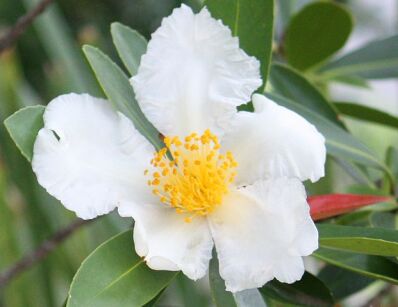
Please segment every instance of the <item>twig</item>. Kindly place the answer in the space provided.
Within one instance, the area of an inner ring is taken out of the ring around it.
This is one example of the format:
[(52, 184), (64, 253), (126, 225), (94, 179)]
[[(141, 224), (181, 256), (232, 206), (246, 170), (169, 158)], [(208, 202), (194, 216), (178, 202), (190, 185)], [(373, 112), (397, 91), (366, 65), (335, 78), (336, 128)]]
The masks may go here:
[(20, 17), (16, 23), (0, 40), (0, 54), (7, 49), (14, 45), (16, 41), (19, 37), (34, 20), (37, 16), (41, 14), (54, 0), (42, 0), (38, 5), (21, 17)]
[(0, 274), (0, 288), (4, 287), (8, 282), (21, 273), (31, 267), (36, 263), (43, 259), (61, 243), (66, 239), (73, 233), (81, 227), (95, 220), (84, 220), (78, 219), (73, 222), (64, 228), (56, 232), (52, 237), (45, 241), (35, 250), (31, 253), (25, 256), (17, 262), (12, 266), (1, 273)]

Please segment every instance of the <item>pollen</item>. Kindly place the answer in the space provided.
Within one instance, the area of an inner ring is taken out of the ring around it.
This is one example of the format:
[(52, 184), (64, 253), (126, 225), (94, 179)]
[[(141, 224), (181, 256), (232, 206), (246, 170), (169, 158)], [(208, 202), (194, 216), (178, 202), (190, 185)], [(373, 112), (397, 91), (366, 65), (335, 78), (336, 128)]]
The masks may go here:
[(157, 152), (151, 162), (151, 171), (145, 170), (145, 175), (148, 176), (148, 184), (152, 189), (153, 194), (157, 195), (162, 203), (175, 209), (177, 213), (185, 214), (185, 222), (190, 223), (193, 217), (198, 216), (205, 216), (213, 212), (215, 208), (221, 204), (224, 196), (229, 192), (229, 188), (236, 176), (236, 170), (237, 164), (231, 152), (219, 153), (220, 145), (217, 136), (207, 130), (201, 135), (193, 133), (182, 139), (176, 136), (163, 138), (166, 146)]

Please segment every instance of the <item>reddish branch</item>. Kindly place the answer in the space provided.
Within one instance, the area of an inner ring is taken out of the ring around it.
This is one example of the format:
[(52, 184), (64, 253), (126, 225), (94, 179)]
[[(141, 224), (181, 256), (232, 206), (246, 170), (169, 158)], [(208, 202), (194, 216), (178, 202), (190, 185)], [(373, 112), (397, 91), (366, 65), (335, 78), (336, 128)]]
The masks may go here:
[(14, 45), (19, 37), (34, 20), (37, 16), (41, 14), (54, 0), (42, 0), (38, 5), (21, 17), (20, 17), (16, 23), (0, 40), (0, 54), (7, 49)]
[(4, 287), (8, 282), (21, 273), (31, 267), (36, 263), (43, 259), (61, 243), (66, 239), (73, 233), (81, 227), (89, 223), (94, 220), (84, 220), (78, 219), (73, 222), (64, 228), (59, 230), (50, 238), (42, 243), (39, 247), (30, 254), (27, 255), (17, 262), (11, 267), (0, 273), (0, 288)]

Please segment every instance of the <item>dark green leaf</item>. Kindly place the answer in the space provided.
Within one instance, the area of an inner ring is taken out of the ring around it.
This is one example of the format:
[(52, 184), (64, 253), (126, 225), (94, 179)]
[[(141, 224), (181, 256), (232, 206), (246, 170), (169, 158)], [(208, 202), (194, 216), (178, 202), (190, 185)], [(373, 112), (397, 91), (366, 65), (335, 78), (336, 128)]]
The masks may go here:
[(45, 110), (45, 106), (38, 105), (37, 106), (27, 107), (20, 110), (15, 113), (6, 119), (4, 123), (11, 137), (21, 152), (24, 157), (29, 161), (31, 161), (33, 154), (33, 147), (38, 131), (44, 126), (43, 119), (43, 114)]
[(388, 212), (372, 212), (370, 216), (369, 215), (370, 225), (374, 227), (379, 227), (391, 229), (397, 229), (398, 227), (398, 219), (396, 215), (396, 214)]
[(341, 6), (330, 2), (314, 2), (306, 6), (292, 18), (290, 23), (286, 31), (285, 42), (285, 51), (288, 62), (294, 67), (301, 70), (307, 69), (325, 60), (341, 48), (345, 43), (352, 29), (353, 24), (351, 14)]
[(291, 284), (282, 283), (276, 280), (270, 282), (260, 288), (260, 292), (265, 296), (284, 303), (302, 306), (333, 306), (333, 298), (329, 290), (320, 279), (307, 272), (306, 272), (301, 280)]
[(270, 79), (273, 90), (281, 95), (299, 103), (305, 106), (313, 112), (325, 117), (339, 126), (343, 126), (342, 122), (338, 119), (337, 109), (305, 78), (297, 72), (286, 66), (278, 64), (274, 64), (271, 66)]
[(318, 277), (320, 279), (325, 283), (332, 293), (334, 298), (337, 300), (343, 299), (356, 292), (361, 290), (371, 284), (375, 280), (368, 277), (357, 274), (348, 270), (343, 269), (335, 266), (328, 265), (319, 272)]
[(134, 251), (132, 230), (129, 230), (114, 237), (103, 243), (86, 258), (77, 272), (72, 282), (69, 293), (68, 307), (133, 306), (141, 306), (153, 300), (172, 280), (179, 273), (164, 271), (155, 271), (148, 268), (143, 259), (138, 256)]
[(111, 31), (113, 42), (117, 49), (118, 53), (124, 64), (132, 76), (136, 74), (140, 63), (141, 57), (146, 51), (147, 46), (147, 42), (145, 38), (136, 31), (120, 23), (116, 22), (111, 24)]
[(395, 128), (398, 128), (398, 117), (392, 115), (382, 111), (366, 106), (353, 103), (337, 102), (336, 101), (335, 105), (340, 113), (355, 118), (372, 122), (388, 126)]
[(210, 262), (209, 273), (209, 278), (211, 293), (214, 304), (218, 307), (229, 306), (233, 307), (237, 305), (233, 296), (231, 292), (226, 291), (225, 286), (224, 280), (220, 277), (219, 272), (219, 266), (217, 256), (215, 251), (213, 251), (213, 256)]
[(398, 34), (384, 39), (371, 42), (349, 53), (326, 65), (320, 70), (322, 74), (322, 78), (330, 79), (339, 76), (353, 75), (371, 79), (388, 78), (394, 78), (398, 77)]
[(163, 146), (157, 131), (153, 126), (146, 118), (138, 106), (132, 86), (131, 86), (127, 77), (119, 67), (107, 56), (98, 49), (94, 47), (86, 45), (83, 50), (96, 76), (106, 95), (113, 104), (115, 108), (130, 118), (139, 132), (143, 135), (158, 149), (162, 148)]
[(380, 161), (376, 157), (366, 146), (345, 131), (328, 120), (296, 102), (293, 101), (279, 95), (268, 93), (267, 96), (279, 104), (301, 115), (314, 125), (316, 126), (319, 131), (323, 134), (326, 140), (326, 146), (329, 154), (336, 157), (356, 162), (363, 165), (375, 167), (389, 173), (387, 167)]
[(383, 280), (391, 283), (398, 284), (398, 265), (381, 256), (373, 256), (340, 251), (324, 248), (320, 248), (312, 255), (326, 262), (337, 266), (369, 277)]
[(327, 224), (316, 224), (319, 232), (319, 242), (321, 247), (333, 248), (342, 250), (355, 252), (372, 255), (393, 256), (398, 256), (398, 231), (382, 228), (357, 227), (337, 225)]
[(206, 0), (205, 4), (214, 18), (221, 19), (231, 30), (233, 35), (239, 37), (240, 47), (250, 55), (255, 57), (260, 61), (261, 65), (260, 69), (263, 82), (262, 90), (266, 84), (271, 58), (273, 35), (274, 9), (274, 0), (252, 0), (248, 1), (238, 0)]

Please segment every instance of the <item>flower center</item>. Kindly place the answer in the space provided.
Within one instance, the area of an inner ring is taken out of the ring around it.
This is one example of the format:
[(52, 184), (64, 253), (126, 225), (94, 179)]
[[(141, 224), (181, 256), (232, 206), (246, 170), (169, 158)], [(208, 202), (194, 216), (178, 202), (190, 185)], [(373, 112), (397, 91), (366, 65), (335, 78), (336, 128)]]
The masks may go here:
[[(187, 213), (192, 214), (184, 220), (189, 223), (194, 216), (205, 216), (212, 212), (216, 207), (222, 203), (223, 196), (228, 193), (229, 185), (233, 182), (236, 175), (235, 171), (237, 164), (231, 152), (227, 152), (224, 154), (219, 153), (220, 145), (217, 136), (206, 130), (201, 136), (196, 133), (190, 134), (182, 140), (178, 137), (165, 137), (164, 142), (166, 146), (157, 152), (151, 162), (153, 172), (145, 171), (145, 175), (149, 175), (148, 185), (151, 186), (155, 195), (159, 196), (161, 202), (175, 208), (178, 213)], [(168, 152), (174, 158), (169, 160)]]

